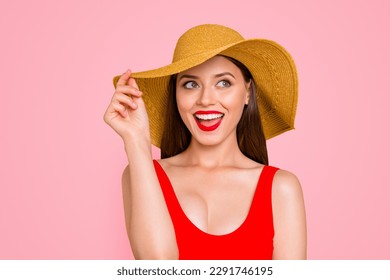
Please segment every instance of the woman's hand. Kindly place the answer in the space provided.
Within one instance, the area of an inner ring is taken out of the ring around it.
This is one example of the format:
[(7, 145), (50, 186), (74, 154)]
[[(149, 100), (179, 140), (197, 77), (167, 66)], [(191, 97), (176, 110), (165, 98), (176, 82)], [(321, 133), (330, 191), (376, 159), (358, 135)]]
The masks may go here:
[(104, 115), (104, 121), (114, 129), (122, 138), (125, 141), (139, 137), (150, 140), (149, 121), (144, 102), (142, 98), (142, 93), (139, 89), (135, 79), (131, 78), (131, 71), (127, 70), (119, 79), (117, 83), (116, 88), (111, 101)]
[(104, 115), (104, 121), (109, 125), (123, 138), (129, 163), (123, 172), (122, 179), (123, 200), (125, 213), (126, 227), (128, 235), (134, 255), (138, 259), (178, 259), (178, 252), (173, 224), (170, 217), (153, 163), (148, 115), (136, 81), (131, 76), (129, 69), (119, 78), (111, 101)]

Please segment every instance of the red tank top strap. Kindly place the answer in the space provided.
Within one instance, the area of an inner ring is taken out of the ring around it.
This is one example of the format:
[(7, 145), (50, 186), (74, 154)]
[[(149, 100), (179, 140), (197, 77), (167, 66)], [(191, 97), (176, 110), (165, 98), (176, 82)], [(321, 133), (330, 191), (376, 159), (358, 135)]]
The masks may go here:
[(264, 166), (264, 167), (260, 175), (258, 185), (252, 203), (255, 208), (258, 208), (253, 211), (254, 212), (261, 211), (259, 212), (268, 211), (270, 208), (272, 211), (272, 184), (274, 176), (278, 168), (271, 166)]
[(159, 182), (162, 190), (167, 207), (172, 219), (174, 217), (174, 226), (175, 228), (177, 223), (175, 223), (175, 222), (184, 223), (186, 222), (183, 215), (180, 215), (183, 211), (178, 201), (172, 185), (167, 175), (160, 164), (155, 160), (153, 160), (154, 165)]
[(264, 230), (263, 233), (273, 237), (274, 233), (273, 223), (272, 202), (272, 185), (273, 179), (275, 174), (279, 168), (271, 166), (264, 166), (264, 167), (260, 175), (256, 191), (253, 198), (251, 211), (249, 212), (248, 219), (251, 223), (250, 222), (251, 226), (259, 227), (259, 220), (261, 220), (262, 226)]

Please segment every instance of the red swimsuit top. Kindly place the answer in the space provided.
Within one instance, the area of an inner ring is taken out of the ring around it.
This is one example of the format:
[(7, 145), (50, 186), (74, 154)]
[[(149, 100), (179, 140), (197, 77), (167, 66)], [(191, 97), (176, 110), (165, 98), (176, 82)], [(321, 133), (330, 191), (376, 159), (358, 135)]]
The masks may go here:
[(182, 209), (176, 196), (170, 181), (167, 175), (159, 163), (154, 160), (154, 165), (157, 175), (174, 227), (179, 254), (179, 259), (196, 260), (253, 260), (272, 259), (273, 249), (273, 240), (274, 234), (272, 208), (272, 199), (271, 194), (273, 177), (278, 168), (268, 166), (264, 166), (259, 178), (255, 193), (248, 213), (246, 218), (239, 228), (228, 234), (222, 235), (215, 235), (204, 232), (194, 225), (188, 218)]

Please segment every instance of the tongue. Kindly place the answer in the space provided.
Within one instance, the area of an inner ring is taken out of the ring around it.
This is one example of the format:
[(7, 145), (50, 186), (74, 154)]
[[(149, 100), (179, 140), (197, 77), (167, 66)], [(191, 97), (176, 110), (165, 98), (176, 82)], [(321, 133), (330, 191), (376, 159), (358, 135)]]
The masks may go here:
[(207, 120), (199, 120), (199, 121), (202, 125), (207, 126), (207, 127), (212, 126), (219, 122), (221, 118), (215, 118), (217, 119)]

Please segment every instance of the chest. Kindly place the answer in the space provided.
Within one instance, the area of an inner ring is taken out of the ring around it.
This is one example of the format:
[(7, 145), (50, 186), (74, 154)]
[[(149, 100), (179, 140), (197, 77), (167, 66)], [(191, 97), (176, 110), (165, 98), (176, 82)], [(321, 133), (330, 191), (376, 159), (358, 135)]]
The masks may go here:
[(179, 169), (177, 170), (170, 170), (168, 175), (180, 206), (187, 217), (195, 226), (205, 232), (217, 235), (223, 235), (234, 231), (244, 222), (249, 212), (258, 183), (260, 170), (228, 170), (216, 172), (206, 172), (198, 170), (191, 170)]

